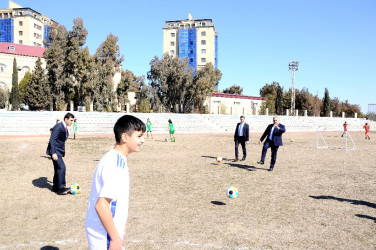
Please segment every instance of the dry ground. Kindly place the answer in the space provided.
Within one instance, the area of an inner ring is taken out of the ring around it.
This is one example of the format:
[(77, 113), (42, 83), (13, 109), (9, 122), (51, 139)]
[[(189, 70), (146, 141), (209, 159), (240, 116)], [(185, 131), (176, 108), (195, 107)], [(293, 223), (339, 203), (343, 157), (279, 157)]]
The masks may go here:
[[(285, 133), (284, 138), (285, 145), (279, 149), (275, 171), (267, 172), (268, 165), (257, 165), (262, 147), (256, 143), (260, 134), (252, 134), (246, 162), (232, 163), (234, 148), (232, 135), (177, 135), (176, 143), (163, 142), (165, 135), (155, 135), (154, 140), (147, 140), (141, 152), (129, 156), (131, 184), (130, 207), (126, 239), (127, 249), (376, 249), (376, 166), (375, 162), (376, 134), (371, 134), (372, 140), (364, 140), (361, 133), (351, 134), (358, 150), (350, 151), (335, 149), (316, 149), (315, 133)], [(4, 138), (0, 139), (0, 249), (87, 249), (84, 221), (93, 172), (102, 155), (113, 147), (113, 137), (82, 137), (77, 140), (67, 140), (67, 183), (79, 182), (82, 189), (82, 194), (59, 196), (50, 191), (53, 174), (52, 162), (44, 155), (48, 137)], [(239, 188), (239, 197), (234, 200), (226, 199), (225, 190), (230, 184)], [(334, 144), (345, 145), (339, 133), (326, 134), (328, 141)], [(222, 164), (215, 163), (216, 156), (221, 156), (225, 159)], [(269, 151), (266, 161), (271, 160)]]

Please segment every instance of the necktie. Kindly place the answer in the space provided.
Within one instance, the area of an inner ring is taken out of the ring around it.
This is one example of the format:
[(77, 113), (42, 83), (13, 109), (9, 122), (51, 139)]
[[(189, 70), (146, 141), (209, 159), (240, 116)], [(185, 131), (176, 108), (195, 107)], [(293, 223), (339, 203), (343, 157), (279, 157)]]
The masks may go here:
[(240, 123), (239, 127), (239, 131), (238, 135), (241, 136), (243, 135), (243, 123)]
[(273, 126), (270, 133), (269, 138), (271, 141), (273, 138), (274, 126)]

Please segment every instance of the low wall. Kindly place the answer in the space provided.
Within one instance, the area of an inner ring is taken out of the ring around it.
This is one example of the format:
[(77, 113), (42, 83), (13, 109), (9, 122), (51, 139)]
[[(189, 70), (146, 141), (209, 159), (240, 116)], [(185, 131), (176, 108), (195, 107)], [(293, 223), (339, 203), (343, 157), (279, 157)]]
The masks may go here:
[[(173, 121), (177, 134), (202, 133), (234, 133), (235, 127), (239, 120), (239, 116), (232, 115), (194, 114), (154, 113), (130, 113), (142, 120), (146, 123), (148, 117), (152, 123), (153, 134), (168, 134), (168, 119)], [(63, 120), (64, 115), (68, 112), (48, 111), (35, 112), (29, 111), (0, 111), (0, 135), (8, 135), (12, 136), (23, 135), (49, 135), (49, 131), (56, 123), (57, 119)], [(343, 130), (342, 124), (347, 121), (349, 131), (363, 131), (363, 126), (367, 121), (370, 126), (372, 131), (376, 131), (376, 122), (367, 120), (363, 118), (335, 118), (313, 117), (296, 117), (280, 116), (281, 123), (285, 125), (288, 132), (313, 132), (317, 130), (334, 131), (339, 131)], [(124, 113), (77, 112), (71, 112), (77, 117), (78, 131), (81, 134), (112, 134), (114, 125), (118, 118), (126, 114)], [(247, 116), (246, 121), (250, 126), (251, 132), (263, 132), (268, 124), (272, 123), (272, 116), (256, 115), (258, 116)]]

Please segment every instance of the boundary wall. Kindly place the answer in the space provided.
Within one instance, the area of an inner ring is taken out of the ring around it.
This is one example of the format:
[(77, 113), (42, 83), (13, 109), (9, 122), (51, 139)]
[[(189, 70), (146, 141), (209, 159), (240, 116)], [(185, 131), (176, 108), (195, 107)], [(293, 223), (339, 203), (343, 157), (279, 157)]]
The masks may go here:
[[(240, 119), (239, 115), (188, 114), (187, 114), (165, 113), (129, 113), (146, 122), (147, 118), (151, 119), (153, 134), (168, 134), (168, 119), (172, 120), (177, 134), (191, 134), (226, 133), (230, 134), (234, 133), (236, 125)], [(57, 118), (62, 120), (67, 111), (0, 111), (0, 135), (7, 136), (44, 135), (49, 135), (49, 131), (56, 123)], [(348, 124), (348, 131), (364, 131), (363, 126), (366, 122), (370, 125), (371, 132), (376, 130), (376, 122), (368, 120), (364, 118), (340, 118), (318, 117), (303, 117), (279, 116), (280, 122), (286, 126), (287, 132), (314, 132), (318, 130), (323, 131), (343, 131), (343, 124), (346, 120)], [(108, 134), (112, 134), (114, 125), (118, 118), (127, 113), (76, 112), (72, 112), (77, 119), (78, 129), (78, 133), (83, 135)], [(250, 133), (256, 133), (263, 132), (268, 124), (272, 123), (273, 116), (257, 115), (253, 116), (246, 116), (246, 121), (250, 126)]]

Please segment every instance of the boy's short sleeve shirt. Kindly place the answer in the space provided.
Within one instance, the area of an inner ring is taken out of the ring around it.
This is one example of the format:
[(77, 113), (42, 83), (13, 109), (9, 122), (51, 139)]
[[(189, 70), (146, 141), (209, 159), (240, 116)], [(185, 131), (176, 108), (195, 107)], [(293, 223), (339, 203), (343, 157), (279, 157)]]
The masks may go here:
[(113, 216), (115, 226), (120, 236), (123, 237), (125, 233), (125, 227), (128, 215), (129, 199), (129, 176), (126, 157), (115, 150), (111, 150), (103, 156), (96, 169), (94, 174), (86, 219), (86, 230), (90, 248), (95, 248), (107, 244), (107, 233), (102, 224), (95, 209), (96, 203), (99, 197), (108, 198), (112, 200), (110, 206)]

